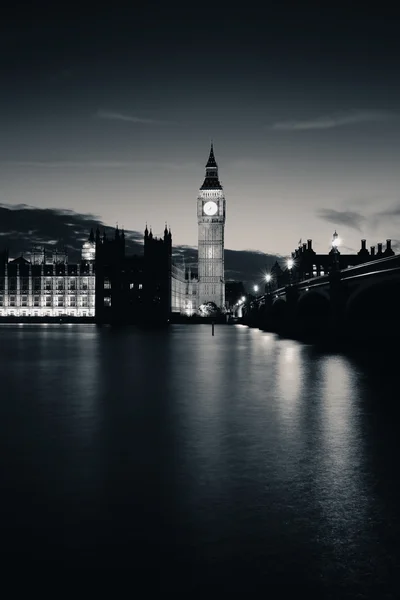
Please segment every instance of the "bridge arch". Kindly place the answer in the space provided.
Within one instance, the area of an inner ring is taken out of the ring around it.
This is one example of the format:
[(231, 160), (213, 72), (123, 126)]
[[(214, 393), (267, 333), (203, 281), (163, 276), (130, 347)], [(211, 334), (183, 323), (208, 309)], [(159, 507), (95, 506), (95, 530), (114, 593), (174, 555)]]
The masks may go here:
[(324, 291), (317, 291), (311, 290), (304, 293), (298, 300), (296, 308), (296, 315), (298, 319), (314, 319), (316, 318), (321, 319), (328, 318), (330, 313), (330, 298), (328, 293)]
[(351, 294), (346, 304), (345, 311), (346, 319), (350, 321), (366, 321), (371, 320), (396, 321), (400, 321), (400, 279), (397, 275), (378, 282), (367, 282), (361, 286)]
[(281, 297), (276, 299), (275, 299), (269, 311), (270, 317), (276, 320), (283, 320), (286, 318), (287, 312), (287, 303), (285, 299)]

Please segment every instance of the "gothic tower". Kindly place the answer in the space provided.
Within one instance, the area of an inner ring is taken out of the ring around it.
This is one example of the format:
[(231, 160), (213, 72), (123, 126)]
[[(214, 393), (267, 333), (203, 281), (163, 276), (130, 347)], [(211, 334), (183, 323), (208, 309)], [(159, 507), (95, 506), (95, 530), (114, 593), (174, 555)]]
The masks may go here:
[(215, 303), (219, 308), (224, 309), (225, 303), (224, 256), (225, 197), (218, 176), (218, 167), (214, 156), (213, 145), (211, 145), (210, 155), (207, 163), (205, 180), (200, 189), (197, 201), (198, 233), (198, 306), (210, 301)]

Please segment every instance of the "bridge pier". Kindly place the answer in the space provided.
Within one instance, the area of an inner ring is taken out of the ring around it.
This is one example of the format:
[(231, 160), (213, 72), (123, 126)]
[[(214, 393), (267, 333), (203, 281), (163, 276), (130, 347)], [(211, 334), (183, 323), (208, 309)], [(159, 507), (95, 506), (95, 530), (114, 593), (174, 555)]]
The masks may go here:
[(280, 333), (284, 336), (291, 337), (296, 337), (299, 333), (299, 324), (297, 320), (296, 310), (299, 294), (297, 288), (294, 286), (288, 286), (285, 288), (286, 304), (286, 310), (281, 312), (283, 317), (280, 321), (279, 326), (278, 333)]
[(334, 342), (342, 339), (345, 333), (346, 325), (346, 320), (345, 309), (349, 294), (345, 284), (341, 279), (340, 275), (341, 275), (340, 271), (334, 269), (329, 276), (329, 291), (330, 303), (329, 320), (327, 326), (325, 335), (319, 337), (324, 337)]

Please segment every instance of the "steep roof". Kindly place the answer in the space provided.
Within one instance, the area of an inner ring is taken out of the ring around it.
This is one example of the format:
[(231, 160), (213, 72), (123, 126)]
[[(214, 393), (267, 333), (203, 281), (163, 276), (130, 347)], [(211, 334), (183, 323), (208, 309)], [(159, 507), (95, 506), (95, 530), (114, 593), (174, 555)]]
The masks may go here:
[(17, 265), (17, 264), (21, 265), (22, 264), (24, 265), (29, 264), (30, 261), (27, 260), (22, 256), (19, 257), (10, 261), (9, 264), (13, 264)]
[(218, 168), (214, 154), (213, 145), (211, 142), (211, 147), (209, 157), (206, 166), (206, 174), (205, 179), (200, 189), (203, 190), (210, 190), (221, 189), (222, 191), (222, 186), (219, 180), (218, 173)]

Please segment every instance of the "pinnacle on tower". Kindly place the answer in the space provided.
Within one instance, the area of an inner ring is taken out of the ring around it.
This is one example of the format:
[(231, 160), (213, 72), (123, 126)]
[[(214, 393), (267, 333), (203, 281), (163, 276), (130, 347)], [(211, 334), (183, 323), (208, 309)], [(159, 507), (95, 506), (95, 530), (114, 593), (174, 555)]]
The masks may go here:
[(211, 189), (209, 190), (216, 189), (223, 189), (219, 181), (218, 174), (218, 167), (215, 159), (213, 147), (213, 143), (211, 143), (210, 154), (206, 166), (206, 176), (202, 186), (201, 186), (200, 190)]
[(216, 168), (217, 170), (217, 165), (214, 154), (213, 147), (213, 143), (211, 142), (210, 154), (209, 155), (208, 161), (206, 165), (206, 169), (209, 168)]

